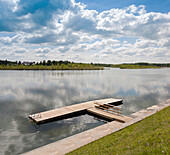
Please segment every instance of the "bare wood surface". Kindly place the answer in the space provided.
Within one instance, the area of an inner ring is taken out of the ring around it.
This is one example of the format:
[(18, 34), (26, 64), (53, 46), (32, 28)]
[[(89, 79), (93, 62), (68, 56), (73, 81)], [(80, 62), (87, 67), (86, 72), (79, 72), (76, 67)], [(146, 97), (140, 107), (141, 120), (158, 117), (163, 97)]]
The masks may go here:
[(33, 120), (33, 121), (37, 123), (41, 123), (49, 120), (54, 118), (58, 119), (56, 118), (61, 118), (67, 115), (71, 115), (75, 113), (80, 112), (84, 110), (86, 110), (90, 108), (94, 107), (94, 103), (97, 103), (101, 105), (108, 104), (106, 103), (113, 104), (118, 102), (122, 102), (122, 99), (118, 99), (108, 98), (109, 99), (105, 99), (92, 101), (87, 102), (73, 105), (60, 108), (47, 111), (38, 113), (36, 114), (29, 115), (29, 118)]

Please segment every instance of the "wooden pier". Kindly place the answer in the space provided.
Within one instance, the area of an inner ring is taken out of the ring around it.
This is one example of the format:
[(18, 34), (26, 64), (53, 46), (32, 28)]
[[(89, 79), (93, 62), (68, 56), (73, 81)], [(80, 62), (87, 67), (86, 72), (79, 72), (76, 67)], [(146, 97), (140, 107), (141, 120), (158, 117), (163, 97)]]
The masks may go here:
[(48, 122), (55, 120), (59, 120), (82, 114), (87, 112), (101, 117), (113, 121), (111, 120), (116, 120), (124, 123), (125, 122), (130, 120), (131, 118), (126, 116), (120, 115), (120, 113), (118, 110), (116, 115), (116, 113), (112, 113), (108, 110), (110, 106), (114, 110), (110, 110), (112, 111), (118, 109), (113, 106), (122, 104), (123, 100), (122, 99), (118, 99), (108, 98), (110, 99), (106, 99), (91, 101), (87, 102), (69, 106), (64, 107), (56, 109), (43, 112), (30, 115), (29, 114), (29, 118), (33, 120), (35, 123), (40, 124)]
[(101, 110), (96, 108), (90, 108), (86, 110), (91, 113), (96, 115), (97, 116), (102, 117), (109, 120), (113, 121), (114, 120), (124, 123), (127, 121), (131, 120), (131, 118), (123, 115), (118, 115), (110, 113), (106, 111)]

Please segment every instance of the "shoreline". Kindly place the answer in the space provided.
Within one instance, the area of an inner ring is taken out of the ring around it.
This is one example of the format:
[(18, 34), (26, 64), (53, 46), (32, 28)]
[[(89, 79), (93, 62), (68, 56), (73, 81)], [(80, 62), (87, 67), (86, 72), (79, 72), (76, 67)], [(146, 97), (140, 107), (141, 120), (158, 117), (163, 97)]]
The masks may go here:
[(15, 70), (38, 70), (36, 71), (41, 70), (52, 70), (50, 71), (59, 70), (104, 70), (104, 68), (102, 67), (71, 67), (65, 66), (67, 67), (57, 66), (0, 66), (0, 70), (12, 70), (10, 71)]
[(16, 66), (14, 67), (1, 67), (0, 65), (0, 71), (4, 71), (7, 70), (11, 71), (15, 70), (22, 71), (42, 71), (40, 70), (45, 71), (45, 70), (50, 71), (72, 71), (76, 70), (78, 71), (82, 70), (80, 71), (87, 70), (107, 70), (116, 68), (119, 69), (124, 70), (128, 69), (129, 70), (133, 70), (148, 69), (148, 70), (151, 69), (161, 69), (170, 68), (170, 67), (143, 67), (139, 68), (123, 67), (124, 68), (118, 67), (95, 67), (87, 68), (89, 67), (85, 68), (87, 67), (83, 68), (65, 68), (59, 67), (45, 66), (43, 68), (39, 67), (25, 67), (25, 66), (21, 68)]
[(125, 123), (121, 123), (116, 121), (111, 122), (97, 127), (83, 132), (63, 139), (46, 145), (28, 152), (22, 154), (28, 155), (39, 154), (47, 154), (45, 155), (52, 154), (65, 154), (75, 150), (83, 146), (92, 142), (108, 135), (115, 132), (127, 127), (144, 119), (150, 116), (167, 107), (170, 106), (170, 99), (169, 99), (164, 102), (147, 108), (134, 113), (130, 115), (133, 119)]

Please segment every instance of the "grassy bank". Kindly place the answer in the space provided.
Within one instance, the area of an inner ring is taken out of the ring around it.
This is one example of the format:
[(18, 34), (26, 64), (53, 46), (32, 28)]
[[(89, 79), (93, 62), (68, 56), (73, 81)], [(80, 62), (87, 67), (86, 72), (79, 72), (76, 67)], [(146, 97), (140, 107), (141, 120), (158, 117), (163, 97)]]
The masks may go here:
[(130, 65), (126, 64), (123, 64), (119, 65), (113, 65), (112, 67), (116, 68), (125, 69), (155, 69), (153, 68), (158, 69), (163, 67), (154, 66), (148, 65), (149, 66), (141, 65)]
[(63, 64), (59, 65), (53, 65), (49, 66), (43, 65), (45, 66), (41, 65), (0, 65), (0, 70), (103, 70), (103, 67), (94, 66), (89, 64), (82, 64), (84, 65), (78, 64), (72, 64), (64, 65), (66, 64)]
[[(49, 65), (51, 66), (43, 65), (0, 65), (0, 70), (103, 70), (103, 67), (105, 66), (97, 66), (89, 64), (82, 64), (84, 65), (78, 64), (70, 64), (64, 65), (66, 64), (62, 64), (60, 65)], [(111, 65), (113, 66), (109, 66), (113, 68), (128, 69), (149, 69), (156, 68), (160, 68), (162, 67), (150, 66), (133, 65)]]
[(154, 69), (165, 68), (170, 67), (170, 63), (149, 63), (139, 62), (137, 63), (131, 63), (115, 64), (96, 64), (94, 65), (105, 67), (117, 68), (124, 69), (152, 69), (156, 68)]
[(88, 154), (92, 155), (95, 154), (116, 154), (135, 154), (169, 154), (170, 152), (168, 147), (170, 146), (170, 140), (169, 142), (170, 136), (170, 114), (169, 116), (170, 111), (170, 107), (167, 108), (143, 120), (124, 129), (107, 136), (100, 139), (91, 143), (72, 152), (68, 154), (70, 155), (81, 154), (87, 155)]

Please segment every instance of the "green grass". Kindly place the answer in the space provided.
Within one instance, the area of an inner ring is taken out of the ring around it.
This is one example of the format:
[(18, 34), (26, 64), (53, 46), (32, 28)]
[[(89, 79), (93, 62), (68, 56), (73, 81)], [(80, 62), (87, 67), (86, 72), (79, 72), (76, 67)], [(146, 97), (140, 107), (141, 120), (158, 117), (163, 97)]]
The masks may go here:
[(103, 67), (99, 67), (89, 64), (66, 64), (68, 65), (64, 64), (60, 64), (62, 65), (53, 65), (49, 66), (37, 65), (29, 65), (31, 66), (27, 65), (0, 65), (0, 70), (103, 70)]
[(154, 68), (152, 69), (156, 68), (157, 69), (162, 67), (148, 65), (147, 66), (145, 65), (135, 65), (137, 64), (133, 65), (125, 64), (121, 64), (119, 65), (113, 65), (111, 66), (115, 68), (126, 69), (150, 69)]
[(109, 135), (91, 143), (80, 148), (68, 154), (71, 155), (88, 155), (86, 154), (95, 155), (111, 154), (115, 155), (119, 154), (124, 155), (134, 155), (139, 154), (143, 155), (158, 154), (158, 155), (163, 154), (169, 154), (170, 138), (170, 107), (167, 108), (139, 122), (119, 131)]

